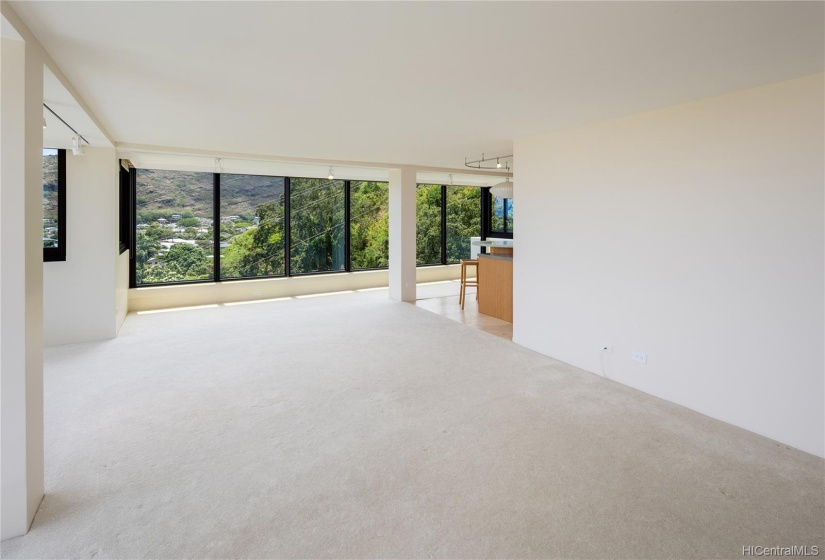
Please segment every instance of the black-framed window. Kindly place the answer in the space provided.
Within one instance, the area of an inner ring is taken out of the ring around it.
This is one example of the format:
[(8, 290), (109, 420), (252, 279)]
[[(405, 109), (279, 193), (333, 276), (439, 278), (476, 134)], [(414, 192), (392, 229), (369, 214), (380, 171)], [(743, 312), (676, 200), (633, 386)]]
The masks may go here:
[[(131, 252), (131, 287), (184, 283), (247, 279), (387, 268), (389, 261), (389, 186), (387, 182), (359, 181), (157, 170), (132, 168), (121, 186), (130, 190), (120, 201), (129, 200), (131, 214), (128, 218)], [(479, 187), (435, 185), (419, 185), (417, 191), (417, 264), (453, 264), (471, 255), (471, 237), (481, 236), (483, 194)]]
[(345, 183), (341, 180), (290, 178), (290, 274), (294, 275), (312, 273), (342, 271), (346, 270), (345, 251), (345, 207)]
[(284, 252), (286, 243), (285, 222), (286, 179), (282, 177), (230, 174), (220, 174), (219, 222), (220, 240), (220, 278), (224, 279), (281, 276), (285, 274)]
[(136, 169), (135, 196), (136, 224), (134, 269), (135, 285), (146, 285), (182, 282), (205, 281), (213, 279), (213, 214), (213, 173)]
[(351, 269), (356, 270), (384, 268), (388, 267), (389, 261), (389, 184), (385, 182), (363, 181), (350, 181), (349, 202), (350, 213), (348, 222), (350, 226), (350, 243), (349, 241)]
[(131, 287), (194, 282), (218, 281), (387, 268), (389, 259), (388, 218), (389, 185), (385, 182), (353, 181), (141, 169), (131, 169), (129, 184), (132, 214), (130, 231), (132, 252)]
[(416, 198), (416, 261), (418, 265), (443, 264), (444, 258), (442, 247), (443, 228), (442, 213), (443, 204), (442, 195), (443, 187), (440, 185), (428, 184), (417, 185)]
[(480, 210), (481, 198), (481, 189), (477, 187), (455, 186), (447, 186), (445, 199), (446, 215), (444, 226), (444, 231), (446, 250), (446, 264), (458, 263), (462, 259), (469, 259), (471, 255), (471, 237), (481, 237), (481, 214)]
[(482, 190), (478, 187), (423, 184), (417, 186), (416, 213), (417, 217), (416, 242), (416, 256), (418, 265), (453, 264), (471, 256), (471, 237), (481, 237), (481, 206)]
[(66, 216), (66, 149), (43, 148), (43, 262), (66, 261), (66, 235), (67, 231)]
[(121, 159), (119, 173), (119, 211), (118, 215), (119, 223), (119, 252), (121, 254), (129, 248), (131, 244), (131, 232), (132, 228), (131, 211), (131, 174), (127, 163)]
[(512, 239), (513, 235), (513, 228), (514, 208), (512, 199), (504, 199), (493, 196), (489, 188), (485, 188), (482, 195), (484, 199), (483, 208), (482, 212), (484, 216), (483, 224), (484, 238), (490, 237), (507, 238)]

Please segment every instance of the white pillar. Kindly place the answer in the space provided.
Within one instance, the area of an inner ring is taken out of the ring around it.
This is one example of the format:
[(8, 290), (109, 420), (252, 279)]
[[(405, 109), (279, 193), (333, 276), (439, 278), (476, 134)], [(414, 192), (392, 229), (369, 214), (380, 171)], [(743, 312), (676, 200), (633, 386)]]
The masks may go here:
[(5, 539), (25, 534), (30, 526), (44, 493), (43, 452), (43, 358), (42, 335), (43, 313), (42, 210), (42, 169), (43, 67), (42, 58), (22, 41), (3, 38), (0, 50), (0, 198), (0, 395), (1, 454), (0, 460), (0, 538)]
[(416, 297), (416, 173), (414, 168), (390, 169), (389, 194), (389, 298), (399, 301), (415, 302)]

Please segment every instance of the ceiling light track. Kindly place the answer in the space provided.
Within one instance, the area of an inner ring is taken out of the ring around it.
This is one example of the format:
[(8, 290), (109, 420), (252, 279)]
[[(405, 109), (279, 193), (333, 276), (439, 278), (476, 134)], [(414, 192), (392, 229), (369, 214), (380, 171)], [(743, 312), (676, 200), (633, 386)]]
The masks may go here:
[(43, 107), (45, 108), (54, 116), (68, 128), (80, 139), (84, 141), (88, 145), (90, 145), (90, 142), (78, 132), (54, 111), (45, 103), (43, 103)]
[(490, 191), (492, 195), (498, 198), (514, 200), (514, 185), (511, 181), (511, 176), (508, 162), (505, 166), (508, 173), (506, 180), (491, 187)]
[(483, 152), (481, 159), (469, 161), (465, 157), (465, 167), (480, 169), (500, 169), (506, 165), (506, 160), (509, 160), (513, 158), (513, 154), (502, 156), (498, 156), (487, 158)]

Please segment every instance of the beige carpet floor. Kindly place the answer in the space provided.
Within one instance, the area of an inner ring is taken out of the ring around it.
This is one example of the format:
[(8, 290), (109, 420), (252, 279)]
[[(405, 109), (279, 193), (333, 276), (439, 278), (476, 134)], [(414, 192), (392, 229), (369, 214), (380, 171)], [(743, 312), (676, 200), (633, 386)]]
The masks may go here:
[(593, 375), (409, 304), (392, 302), (381, 291), (130, 316), (116, 341), (49, 348), (46, 354), (46, 495), (29, 535), (2, 542), (3, 558), (742, 558), (742, 546), (825, 545), (825, 467), (822, 460)]

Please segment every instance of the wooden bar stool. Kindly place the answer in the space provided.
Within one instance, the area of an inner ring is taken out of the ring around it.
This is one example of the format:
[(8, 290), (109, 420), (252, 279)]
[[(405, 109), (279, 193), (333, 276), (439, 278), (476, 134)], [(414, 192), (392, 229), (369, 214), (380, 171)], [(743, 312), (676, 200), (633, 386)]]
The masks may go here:
[[(466, 298), (466, 287), (476, 287), (476, 299), (478, 299), (479, 273), (478, 259), (460, 259), (461, 269), (461, 276), (460, 299), (460, 307), (463, 311)], [(476, 276), (475, 280), (468, 280), (467, 275), (467, 268), (471, 266), (475, 266), (476, 272)]]

